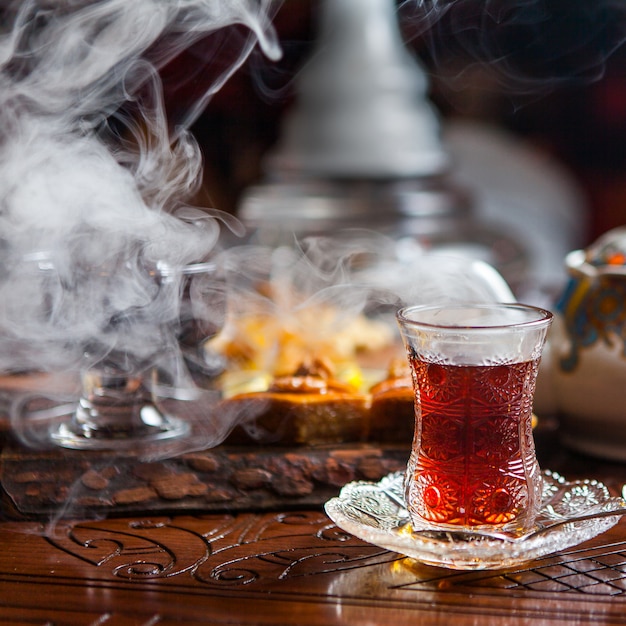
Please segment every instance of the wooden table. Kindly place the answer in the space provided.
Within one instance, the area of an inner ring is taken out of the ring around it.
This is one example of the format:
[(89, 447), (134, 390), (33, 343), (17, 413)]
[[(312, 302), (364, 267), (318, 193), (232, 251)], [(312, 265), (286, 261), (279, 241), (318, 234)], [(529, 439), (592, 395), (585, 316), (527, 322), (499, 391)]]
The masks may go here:
[[(460, 572), (425, 566), (347, 535), (330, 521), (320, 507), (265, 511), (158, 514), (139, 514), (88, 520), (64, 519), (62, 510), (47, 519), (10, 519), (6, 501), (0, 529), (0, 625), (104, 625), (108, 626), (186, 624), (271, 624), (276, 626), (292, 624), (381, 624), (399, 626), (406, 624), (512, 625), (521, 624), (626, 624), (626, 520), (583, 545), (504, 571)], [(561, 472), (569, 478), (592, 477), (604, 480), (615, 494), (626, 480), (626, 465), (604, 462), (570, 454), (551, 440), (539, 445), (541, 465)]]

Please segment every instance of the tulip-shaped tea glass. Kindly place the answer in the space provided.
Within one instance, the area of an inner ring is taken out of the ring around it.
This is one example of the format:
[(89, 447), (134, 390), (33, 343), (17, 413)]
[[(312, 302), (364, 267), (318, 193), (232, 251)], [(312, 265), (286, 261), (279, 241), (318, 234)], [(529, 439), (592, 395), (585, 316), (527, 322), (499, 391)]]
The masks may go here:
[(532, 407), (539, 362), (552, 317), (549, 311), (516, 303), (510, 304), (457, 304), (438, 306), (414, 306), (401, 309), (397, 317), (412, 373), (415, 398), (415, 431), (405, 482), (406, 505), (414, 528), (426, 527), (449, 531), (496, 528), (522, 534), (532, 527), (541, 504), (542, 478), (536, 457), (532, 429)]

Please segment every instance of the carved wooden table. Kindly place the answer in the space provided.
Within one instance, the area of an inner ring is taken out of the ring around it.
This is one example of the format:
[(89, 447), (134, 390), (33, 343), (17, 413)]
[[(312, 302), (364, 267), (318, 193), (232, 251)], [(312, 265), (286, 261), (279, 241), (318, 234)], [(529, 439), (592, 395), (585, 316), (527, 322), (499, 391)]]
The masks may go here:
[(47, 527), (33, 522), (7, 522), (0, 525), (0, 623), (53, 625), (254, 624), (522, 624), (531, 621), (536, 624), (626, 624), (626, 527), (622, 524), (587, 544), (509, 571), (457, 572), (421, 565), (346, 535), (317, 510), (278, 513), (109, 519), (101, 521), (61, 523)]
[[(626, 624), (626, 518), (606, 533), (586, 543), (515, 568), (499, 571), (465, 572), (429, 567), (356, 539), (334, 526), (320, 507), (268, 511), (178, 512), (170, 516), (155, 511), (85, 520), (65, 519), (63, 509), (43, 519), (11, 519), (5, 498), (0, 533), (0, 624), (8, 626), (26, 625), (57, 626), (208, 624), (299, 624), (390, 624), (495, 625), (540, 624)], [(562, 472), (567, 478), (590, 477), (602, 479), (616, 494), (626, 480), (626, 466), (577, 457), (548, 442), (540, 442), (542, 466)]]

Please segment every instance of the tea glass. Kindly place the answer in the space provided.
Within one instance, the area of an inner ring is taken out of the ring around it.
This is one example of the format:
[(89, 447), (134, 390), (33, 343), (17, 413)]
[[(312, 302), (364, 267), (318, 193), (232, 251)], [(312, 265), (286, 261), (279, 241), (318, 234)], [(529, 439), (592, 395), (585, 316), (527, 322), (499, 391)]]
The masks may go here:
[(413, 528), (425, 527), (447, 531), (496, 529), (521, 534), (531, 529), (541, 504), (542, 477), (536, 456), (532, 428), (532, 406), (540, 358), (552, 317), (550, 311), (518, 303), (471, 304), (405, 307), (396, 314), (410, 365), (414, 391), (415, 421), (414, 437), (405, 479), (405, 500)]

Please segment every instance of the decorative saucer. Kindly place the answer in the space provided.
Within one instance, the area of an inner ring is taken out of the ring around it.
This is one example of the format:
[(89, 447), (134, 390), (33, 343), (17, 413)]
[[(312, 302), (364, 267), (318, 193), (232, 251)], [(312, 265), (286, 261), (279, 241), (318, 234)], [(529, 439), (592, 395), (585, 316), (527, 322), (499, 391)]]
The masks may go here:
[(536, 528), (558, 523), (554, 528), (548, 528), (537, 534), (532, 531), (527, 534), (505, 539), (465, 532), (430, 530), (426, 523), (422, 528), (412, 527), (404, 504), (403, 485), (405, 472), (396, 472), (388, 475), (377, 483), (358, 481), (347, 484), (336, 497), (325, 503), (326, 513), (337, 526), (363, 540), (427, 564), (455, 569), (474, 570), (508, 568), (573, 546), (588, 540), (606, 531), (617, 523), (626, 510), (626, 502), (620, 497), (612, 497), (604, 483), (590, 479), (569, 482), (555, 472), (544, 471), (541, 509), (536, 519)]

